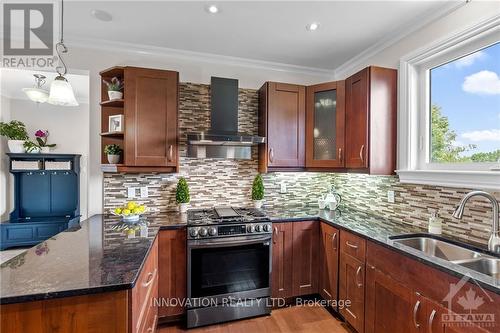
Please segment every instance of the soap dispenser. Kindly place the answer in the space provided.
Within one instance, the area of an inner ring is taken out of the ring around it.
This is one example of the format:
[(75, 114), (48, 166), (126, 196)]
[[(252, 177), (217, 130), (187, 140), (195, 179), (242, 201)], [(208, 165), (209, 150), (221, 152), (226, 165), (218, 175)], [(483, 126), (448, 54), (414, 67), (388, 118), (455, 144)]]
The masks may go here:
[(441, 234), (442, 232), (442, 220), (439, 216), (437, 210), (431, 210), (431, 215), (429, 219), (428, 230), (429, 233), (434, 234)]

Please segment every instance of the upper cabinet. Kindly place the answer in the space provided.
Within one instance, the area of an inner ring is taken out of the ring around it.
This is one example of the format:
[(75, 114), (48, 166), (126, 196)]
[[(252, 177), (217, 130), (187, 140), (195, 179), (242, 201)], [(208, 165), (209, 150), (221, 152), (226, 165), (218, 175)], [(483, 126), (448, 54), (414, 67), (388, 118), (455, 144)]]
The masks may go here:
[(306, 110), (306, 168), (344, 168), (344, 156), (345, 150), (344, 146), (345, 118), (344, 102), (345, 96), (345, 88), (344, 81), (339, 81), (315, 85), (307, 87)]
[(397, 70), (372, 66), (364, 69), (348, 78), (346, 82), (345, 111), (345, 168), (352, 170), (377, 175), (389, 175), (394, 173), (396, 167), (397, 99)]
[(266, 143), (259, 145), (259, 172), (265, 172), (276, 170), (297, 170), (305, 167), (305, 86), (271, 82), (266, 82), (259, 91), (259, 135), (266, 137)]
[[(101, 104), (102, 114), (101, 122), (102, 130), (101, 137), (103, 170), (117, 172), (178, 172), (178, 73), (173, 71), (151, 69), (132, 67), (114, 67), (100, 73), (102, 78), (106, 80), (117, 77), (124, 81), (124, 97), (120, 100), (109, 101), (106, 86), (102, 84), (102, 100)], [(117, 144), (124, 150), (119, 164), (108, 164), (107, 158), (104, 152), (104, 147), (109, 144)], [(113, 125), (114, 120), (119, 125)]]

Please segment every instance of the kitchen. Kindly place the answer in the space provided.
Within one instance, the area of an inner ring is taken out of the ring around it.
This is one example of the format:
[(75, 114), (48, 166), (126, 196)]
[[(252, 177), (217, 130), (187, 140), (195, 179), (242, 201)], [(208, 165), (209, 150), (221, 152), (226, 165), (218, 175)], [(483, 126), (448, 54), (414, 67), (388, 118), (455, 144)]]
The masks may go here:
[[(495, 86), (474, 86), (476, 77), (495, 74), (500, 8), (495, 2), (374, 2), (362, 13), (368, 27), (374, 27), (368, 43), (358, 40), (359, 30), (348, 31), (329, 21), (325, 13), (332, 11), (345, 13), (344, 27), (359, 10), (359, 3), (327, 2), (312, 5), (299, 2), (257, 3), (154, 2), (145, 4), (155, 28), (137, 39), (126, 31), (145, 31), (146, 18), (122, 21), (137, 14), (138, 2), (123, 2), (121, 9), (107, 2), (69, 2), (53, 17), (64, 17), (67, 72), (58, 68), (73, 88), (79, 106), (63, 106), (15, 98), (33, 79), (33, 74), (45, 74), (48, 87), (55, 72), (2, 68), (2, 124), (15, 120), (25, 123), (28, 133), (47, 129), (38, 152), (12, 153), (2, 141), (2, 253), (14, 256), (1, 264), (0, 276), (1, 329), (7, 332), (111, 332), (246, 331), (295, 332), (318, 331), (347, 332), (498, 332), (499, 300), (498, 207), (500, 184), (497, 158), (491, 158), (498, 147), (498, 95)], [(421, 68), (427, 68), (435, 87), (446, 87), (451, 77), (439, 80), (444, 70), (469, 71), (455, 83), (470, 97), (480, 98), (485, 113), (475, 117), (462, 114), (460, 126), (448, 109), (448, 98), (438, 98), (441, 109), (431, 108), (432, 118), (449, 120), (454, 142), (437, 154), (437, 135), (427, 139), (432, 150), (419, 148), (420, 113), (413, 81), (418, 80)], [(258, 10), (270, 36), (256, 42), (259, 22), (236, 23)], [(296, 43), (326, 52), (324, 57), (286, 45), (287, 31), (296, 31)], [(425, 155), (442, 162), (458, 147), (471, 153), (456, 152), (455, 163), (425, 163)], [(278, 21), (289, 30), (271, 29), (275, 11), (281, 9), (285, 16)], [(183, 18), (199, 23), (200, 36), (185, 40), (194, 30)], [(348, 53), (326, 45), (325, 41), (343, 42)], [(203, 43), (216, 30), (222, 42)], [(477, 132), (490, 135), (485, 144), (476, 140)], [(390, 10), (394, 15), (384, 14), (385, 23), (374, 14)], [(473, 118), (491, 119), (481, 128)], [(49, 143), (58, 143), (46, 153), (40, 150)], [(159, 18), (161, 12), (169, 12), (169, 23)], [(400, 34), (388, 34), (397, 23)], [(475, 131), (464, 132), (466, 121)]]

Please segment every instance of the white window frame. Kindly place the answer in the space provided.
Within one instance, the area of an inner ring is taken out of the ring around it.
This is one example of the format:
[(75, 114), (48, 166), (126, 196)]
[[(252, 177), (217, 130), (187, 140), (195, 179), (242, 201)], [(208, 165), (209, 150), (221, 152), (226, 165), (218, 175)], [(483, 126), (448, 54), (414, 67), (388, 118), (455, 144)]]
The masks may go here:
[(400, 62), (399, 83), (400, 94), (398, 112), (398, 174), (402, 183), (411, 183), (469, 188), (500, 189), (500, 165), (496, 163), (433, 163), (429, 161), (430, 149), (429, 76), (430, 69), (486, 47), (499, 41), (500, 31), (500, 15), (496, 15), (490, 19), (416, 51), (402, 58)]

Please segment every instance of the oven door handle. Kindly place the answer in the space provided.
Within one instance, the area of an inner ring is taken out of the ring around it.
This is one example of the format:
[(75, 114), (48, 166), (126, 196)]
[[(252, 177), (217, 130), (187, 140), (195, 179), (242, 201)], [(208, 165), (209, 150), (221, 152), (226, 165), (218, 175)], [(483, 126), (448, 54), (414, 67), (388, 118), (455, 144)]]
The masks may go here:
[(271, 242), (272, 238), (271, 236), (262, 237), (258, 238), (229, 241), (202, 242), (199, 242), (188, 244), (188, 248), (201, 248), (222, 247), (227, 247), (239, 245), (246, 245), (262, 243), (265, 245), (269, 246)]

